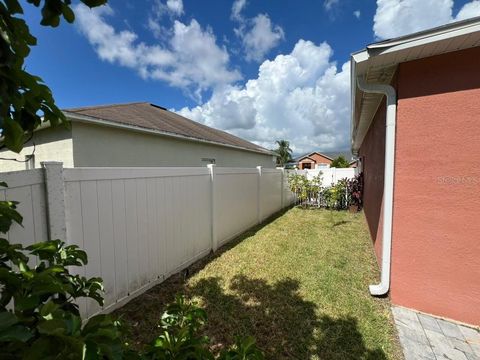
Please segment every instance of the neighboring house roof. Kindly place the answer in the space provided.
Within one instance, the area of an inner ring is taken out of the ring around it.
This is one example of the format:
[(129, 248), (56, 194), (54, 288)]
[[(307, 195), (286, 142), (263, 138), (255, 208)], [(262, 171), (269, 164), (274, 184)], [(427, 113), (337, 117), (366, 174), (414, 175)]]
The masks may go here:
[(305, 154), (295, 158), (294, 161), (297, 162), (298, 162), (304, 159), (304, 158), (308, 158), (315, 161), (315, 160), (309, 157), (312, 155), (317, 154), (321, 156), (330, 160), (334, 160), (332, 158), (326, 155), (319, 152), (312, 152)]
[(383, 94), (365, 93), (357, 88), (357, 80), (360, 76), (369, 83), (384, 84), (390, 84), (397, 68), (398, 64), (409, 61), (474, 47), (480, 45), (480, 17), (476, 17), (400, 37), (371, 44), (364, 49), (351, 55), (351, 107), (352, 111), (351, 130), (352, 152), (356, 153), (360, 147), (383, 97)]
[(302, 158), (298, 161), (306, 160), (306, 159), (310, 160), (314, 162), (316, 162), (316, 160), (308, 156), (306, 156)]
[(63, 110), (66, 116), (72, 120), (82, 122), (91, 123), (124, 128), (131, 130), (141, 131), (190, 140), (211, 143), (222, 146), (232, 147), (264, 154), (274, 155), (274, 153), (262, 147), (228, 133), (193, 121), (173, 112), (169, 111), (164, 108), (147, 102), (132, 103), (85, 107), (68, 109)]

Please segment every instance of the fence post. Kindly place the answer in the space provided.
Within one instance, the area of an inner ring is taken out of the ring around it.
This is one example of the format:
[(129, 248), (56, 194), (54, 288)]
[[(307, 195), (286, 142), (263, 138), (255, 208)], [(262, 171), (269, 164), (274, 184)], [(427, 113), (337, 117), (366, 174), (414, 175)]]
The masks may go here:
[(207, 166), (209, 170), (210, 174), (211, 192), (211, 231), (212, 239), (211, 248), (214, 253), (218, 248), (217, 228), (216, 223), (216, 204), (217, 200), (216, 181), (216, 164), (208, 164)]
[(285, 168), (283, 167), (284, 168), (280, 168), (281, 172), (281, 208), (282, 210), (285, 206), (284, 201), (285, 203), (285, 183), (284, 185), (285, 179)]
[(262, 187), (261, 185), (262, 179), (261, 180), (262, 175), (262, 166), (257, 166), (256, 168), (258, 173), (257, 182), (257, 220), (259, 224), (262, 222), (262, 208), (261, 204), (262, 200)]
[(62, 162), (49, 161), (40, 163), (44, 169), (47, 210), (48, 232), (50, 240), (60, 239), (66, 241), (67, 241), (67, 236), (65, 210), (65, 192), (64, 185), (63, 164)]

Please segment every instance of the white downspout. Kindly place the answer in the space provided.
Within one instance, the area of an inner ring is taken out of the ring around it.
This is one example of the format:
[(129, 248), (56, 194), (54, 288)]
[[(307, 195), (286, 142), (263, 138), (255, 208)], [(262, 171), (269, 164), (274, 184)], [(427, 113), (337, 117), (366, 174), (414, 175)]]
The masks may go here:
[(383, 84), (368, 84), (360, 75), (357, 79), (357, 84), (360, 90), (369, 93), (378, 93), (386, 95), (386, 102), (387, 106), (386, 113), (386, 127), (385, 150), (384, 184), (383, 211), (382, 254), (381, 275), (381, 279), (379, 284), (369, 286), (371, 295), (381, 296), (388, 293), (390, 286), (391, 255), (392, 245), (392, 230), (393, 208), (394, 167), (395, 155), (395, 146), (396, 112), (397, 108), (396, 99), (396, 91), (392, 86)]

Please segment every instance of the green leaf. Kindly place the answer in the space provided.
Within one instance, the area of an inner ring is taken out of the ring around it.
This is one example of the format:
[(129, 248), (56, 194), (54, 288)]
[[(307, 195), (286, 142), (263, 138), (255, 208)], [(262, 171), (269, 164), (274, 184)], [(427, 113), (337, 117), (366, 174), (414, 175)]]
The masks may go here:
[(40, 297), (38, 296), (30, 296), (26, 297), (22, 297), (18, 299), (16, 299), (15, 304), (15, 310), (18, 311), (34, 310), (39, 304), (41, 304)]
[(13, 314), (9, 312), (0, 312), (0, 342), (17, 341), (26, 342), (33, 336), (29, 329), (21, 324), (19, 324), (18, 318)]
[(23, 14), (23, 10), (17, 0), (5, 0), (5, 2), (10, 13), (13, 14), (17, 14), (15, 13), (22, 14)]
[(18, 153), (22, 150), (24, 142), (24, 132), (22, 128), (19, 123), (7, 117), (8, 118), (4, 118), (3, 127), (3, 131), (2, 135), (4, 136), (4, 143), (7, 148), (12, 151)]
[(40, 310), (40, 314), (42, 317), (46, 317), (47, 315), (51, 314), (56, 311), (59, 307), (59, 305), (50, 300), (42, 306), (41, 306)]
[(72, 10), (68, 5), (63, 4), (62, 11), (64, 17), (67, 22), (72, 23), (74, 22), (75, 18), (74, 12)]
[(81, 0), (84, 4), (91, 8), (106, 4), (107, 2), (107, 0)]
[(48, 320), (40, 322), (37, 326), (37, 328), (40, 334), (51, 335), (59, 336), (66, 335), (67, 335), (67, 329), (66, 325), (64, 321), (60, 319), (51, 319), (53, 320)]
[(0, 313), (0, 331), (2, 331), (18, 323), (18, 320), (16, 316), (12, 313), (8, 311), (5, 311)]

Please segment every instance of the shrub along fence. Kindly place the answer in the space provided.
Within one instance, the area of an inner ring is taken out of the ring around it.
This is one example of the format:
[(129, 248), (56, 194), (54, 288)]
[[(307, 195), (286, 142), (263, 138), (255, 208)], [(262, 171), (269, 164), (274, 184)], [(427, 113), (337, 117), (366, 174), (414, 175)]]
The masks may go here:
[(62, 163), (47, 162), (42, 169), (37, 169), (0, 174), (1, 180), (9, 184), (9, 188), (0, 190), (0, 199), (20, 201), (17, 210), (24, 216), (23, 227), (14, 225), (7, 235), (9, 242), (27, 245), (49, 239), (64, 239), (69, 244), (76, 244), (86, 251), (89, 257), (89, 264), (81, 269), (87, 277), (102, 276), (105, 287), (105, 303), (102, 309), (94, 301), (83, 299), (79, 302), (81, 313), (87, 317), (119, 307), (133, 298), (221, 246), (239, 234), (293, 203), (294, 199), (289, 189), (286, 172), (282, 169), (242, 168), (218, 168), (213, 165), (203, 168), (63, 168)]

